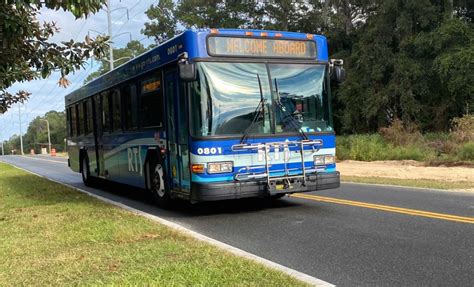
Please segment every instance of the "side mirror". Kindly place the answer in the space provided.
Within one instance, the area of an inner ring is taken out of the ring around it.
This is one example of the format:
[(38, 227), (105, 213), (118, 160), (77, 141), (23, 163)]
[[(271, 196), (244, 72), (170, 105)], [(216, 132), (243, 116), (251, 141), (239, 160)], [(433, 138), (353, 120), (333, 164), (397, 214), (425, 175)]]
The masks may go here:
[(196, 68), (194, 63), (190, 63), (188, 59), (187, 58), (183, 58), (178, 61), (179, 75), (181, 79), (182, 80), (186, 82), (195, 81), (197, 77), (196, 74)]
[(340, 84), (345, 81), (346, 77), (345, 69), (343, 67), (343, 60), (341, 59), (331, 59), (330, 62), (330, 70), (331, 78), (335, 80), (336, 82)]

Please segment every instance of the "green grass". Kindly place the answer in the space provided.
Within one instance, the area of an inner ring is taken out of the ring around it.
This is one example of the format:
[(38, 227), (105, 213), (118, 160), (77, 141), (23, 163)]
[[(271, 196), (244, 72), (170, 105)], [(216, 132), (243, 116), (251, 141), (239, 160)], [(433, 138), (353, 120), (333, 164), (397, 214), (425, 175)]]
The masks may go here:
[(37, 285), (103, 285), (214, 286), (300, 286), (304, 284), (280, 272), (269, 269), (252, 261), (241, 258), (189, 237), (157, 223), (102, 202), (66, 187), (24, 172), (0, 162), (0, 286)]
[(393, 178), (371, 177), (346, 176), (342, 175), (341, 181), (363, 183), (382, 184), (386, 184), (403, 186), (414, 187), (427, 188), (440, 189), (451, 190), (470, 189), (474, 189), (474, 184), (467, 182), (447, 182), (437, 181), (425, 179), (397, 179)]
[(402, 145), (397, 145), (388, 141), (381, 134), (367, 134), (343, 136), (337, 136), (336, 140), (337, 156), (338, 160), (356, 160), (365, 161), (388, 160), (412, 160), (424, 162), (429, 165), (438, 165), (442, 164), (455, 165), (470, 165), (474, 164), (474, 143), (470, 142), (466, 143), (456, 143), (448, 133), (432, 133), (421, 136), (418, 140)]

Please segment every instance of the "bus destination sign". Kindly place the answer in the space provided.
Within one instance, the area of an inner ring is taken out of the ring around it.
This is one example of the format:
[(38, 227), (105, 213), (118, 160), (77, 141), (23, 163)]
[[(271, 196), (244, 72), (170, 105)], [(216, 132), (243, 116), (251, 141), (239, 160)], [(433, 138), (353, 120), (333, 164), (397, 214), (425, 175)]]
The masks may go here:
[(214, 36), (208, 38), (208, 51), (211, 56), (232, 56), (255, 57), (289, 58), (314, 59), (316, 58), (316, 42), (309, 40), (288, 40), (278, 39), (256, 38), (227, 37), (223, 36)]

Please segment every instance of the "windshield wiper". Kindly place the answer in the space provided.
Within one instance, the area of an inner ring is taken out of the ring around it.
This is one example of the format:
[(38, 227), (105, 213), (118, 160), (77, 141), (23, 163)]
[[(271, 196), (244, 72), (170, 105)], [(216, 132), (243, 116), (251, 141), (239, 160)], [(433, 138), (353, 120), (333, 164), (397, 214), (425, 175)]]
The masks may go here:
[(265, 127), (265, 110), (266, 100), (263, 96), (263, 94), (261, 82), (259, 75), (260, 74), (257, 74), (257, 78), (259, 86), (260, 98), (259, 104), (254, 112), (254, 117), (252, 121), (248, 127), (245, 131), (240, 141), (240, 144), (244, 143), (245, 141), (248, 137), (252, 128), (256, 122), (257, 122), (261, 115), (263, 115), (263, 127)]
[(275, 85), (275, 90), (277, 94), (276, 105), (279, 109), (284, 115), (284, 119), (289, 119), (289, 126), (293, 127), (303, 138), (303, 139), (308, 140), (307, 136), (301, 128), (300, 129), (299, 123), (293, 116), (293, 115), (288, 112), (282, 104), (279, 97), (279, 93), (277, 80), (275, 77), (274, 81)]

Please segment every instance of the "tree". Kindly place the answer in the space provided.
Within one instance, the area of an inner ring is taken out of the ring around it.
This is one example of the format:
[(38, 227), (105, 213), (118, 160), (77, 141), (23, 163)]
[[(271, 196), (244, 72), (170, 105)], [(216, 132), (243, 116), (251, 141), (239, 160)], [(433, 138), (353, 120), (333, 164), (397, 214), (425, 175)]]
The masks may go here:
[(38, 153), (41, 151), (40, 148), (48, 143), (47, 130), (47, 126), (45, 120), (49, 121), (50, 132), (52, 147), (60, 152), (64, 150), (64, 140), (67, 136), (66, 125), (66, 117), (65, 112), (49, 111), (43, 116), (37, 117), (31, 121), (29, 125), (26, 133), (23, 137), (25, 149), (27, 151), (34, 149)]
[(348, 78), (344, 85), (332, 87), (336, 132), (375, 132), (380, 128), (391, 124), (393, 120), (400, 119), (407, 125), (418, 126), (425, 131), (447, 130), (452, 118), (460, 116), (468, 109), (474, 109), (474, 65), (473, 28), (474, 2), (466, 0), (420, 0), (416, 1), (398, 0), (377, 1), (365, 0), (247, 1), (183, 0), (177, 2), (168, 0), (150, 8), (147, 14), (151, 21), (144, 30), (149, 37), (155, 37), (157, 42), (161, 42), (173, 36), (181, 28), (246, 28), (284, 30), (327, 35), (330, 57), (344, 59)]
[(473, 80), (472, 80), (474, 56), (472, 52), (473, 34), (472, 24), (457, 18), (453, 19), (444, 16), (452, 13), (452, 8), (436, 1), (425, 0), (415, 1), (389, 0), (378, 5), (376, 11), (359, 30), (348, 62), (349, 77), (341, 92), (341, 100), (345, 103), (343, 124), (348, 132), (372, 132), (391, 123), (395, 119), (400, 119), (407, 125), (418, 125), (424, 130), (447, 130), (451, 118), (462, 115), (462, 107), (468, 102), (472, 101)]
[[(139, 41), (134, 40), (127, 43), (126, 47), (122, 48), (114, 49), (114, 58), (116, 58), (116, 62), (114, 62), (116, 66), (118, 66), (134, 58), (147, 51), (148, 49), (143, 46)], [(100, 60), (100, 67), (97, 71), (92, 73), (86, 78), (84, 82), (86, 83), (106, 73), (110, 70), (110, 66), (108, 60), (104, 58)]]
[(158, 5), (153, 5), (145, 12), (151, 22), (145, 23), (145, 27), (142, 31), (147, 37), (154, 38), (156, 43), (161, 43), (171, 38), (180, 33), (185, 29), (192, 28), (262, 28), (264, 11), (258, 1), (228, 1), (206, 0), (183, 0), (175, 4), (175, 1), (169, 0), (159, 1)]
[(180, 31), (177, 27), (177, 17), (175, 16), (176, 12), (176, 4), (171, 0), (161, 0), (157, 5), (151, 5), (149, 9), (145, 12), (147, 16), (152, 22), (145, 23), (145, 28), (141, 30), (142, 33), (150, 38), (152, 37), (155, 38), (155, 42), (158, 44), (163, 42), (171, 38), (175, 35)]
[[(76, 42), (72, 40), (58, 44), (51, 42), (50, 38), (59, 30), (54, 22), (40, 24), (37, 20), (38, 11), (43, 7), (56, 10), (62, 9), (70, 12), (77, 18), (96, 12), (101, 8), (105, 0), (72, 0), (68, 1), (54, 0), (41, 1), (37, 0), (23, 1), (18, 0), (14, 1), (5, 1), (0, 4), (0, 96), (4, 99), (6, 110), (15, 102), (23, 102), (31, 95), (26, 91), (18, 91), (15, 95), (8, 93), (7, 89), (17, 82), (22, 82), (47, 77), (54, 71), (59, 71), (61, 75), (58, 84), (65, 87), (69, 84), (66, 75), (81, 68), (85, 61), (92, 55), (98, 58), (102, 57), (107, 46), (108, 37), (98, 37), (94, 40), (87, 37), (84, 42)], [(5, 111), (1, 108), (0, 113)]]
[(304, 1), (299, 1), (283, 0), (281, 1), (267, 1), (263, 7), (264, 15), (266, 16), (263, 25), (265, 29), (288, 31), (300, 31), (302, 21), (307, 14), (310, 10), (310, 5)]

